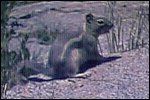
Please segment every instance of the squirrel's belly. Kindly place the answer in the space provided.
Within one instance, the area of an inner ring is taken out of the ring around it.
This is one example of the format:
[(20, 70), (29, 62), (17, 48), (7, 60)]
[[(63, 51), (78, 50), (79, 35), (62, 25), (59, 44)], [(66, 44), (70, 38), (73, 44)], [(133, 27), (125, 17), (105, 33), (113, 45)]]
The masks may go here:
[(69, 55), (67, 59), (66, 57), (67, 61), (66, 59), (68, 66), (69, 64), (72, 71), (74, 74), (78, 73), (79, 69), (79, 68), (82, 64), (86, 62), (87, 58), (87, 56), (86, 52), (82, 49), (75, 49), (71, 50), (71, 51)]

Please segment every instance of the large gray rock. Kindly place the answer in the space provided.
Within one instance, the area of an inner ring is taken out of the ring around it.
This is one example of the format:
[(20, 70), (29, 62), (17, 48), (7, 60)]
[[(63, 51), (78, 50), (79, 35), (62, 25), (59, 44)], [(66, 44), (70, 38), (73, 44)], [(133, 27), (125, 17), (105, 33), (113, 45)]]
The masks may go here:
[[(48, 54), (49, 50), (49, 46), (47, 45), (42, 45), (38, 43), (37, 42), (37, 34), (42, 33), (43, 35), (45, 34), (41, 32), (47, 32), (51, 36), (52, 34), (56, 34), (57, 32), (60, 34), (71, 33), (69, 34), (77, 33), (81, 33), (83, 30), (83, 24), (85, 21), (85, 14), (89, 13), (93, 13), (100, 16), (105, 15), (103, 14), (104, 10), (104, 7), (103, 9), (99, 9), (105, 6), (103, 5), (107, 3), (105, 2), (66, 2), (58, 1), (55, 1), (51, 2), (41, 2), (33, 4), (17, 7), (13, 9), (10, 15), (10, 18), (8, 22), (9, 26), (9, 30), (11, 28), (17, 33), (13, 36), (16, 36), (23, 33), (28, 34), (29, 34), (30, 37), (27, 44), (26, 44), (31, 54), (31, 59), (34, 55), (37, 56), (38, 56), (38, 60), (42, 53), (47, 54)], [(18, 38), (16, 38), (11, 40), (9, 46), (10, 50), (15, 50), (17, 53), (20, 47), (20, 42)], [(32, 39), (35, 38), (36, 36), (36, 39)], [(99, 14), (96, 13), (99, 12)], [(98, 9), (93, 9), (96, 8)]]
[(49, 33), (52, 31), (58, 30), (61, 32), (65, 31), (66, 32), (77, 32), (82, 31), (83, 23), (85, 22), (85, 18), (84, 18), (87, 13), (92, 13), (99, 16), (105, 16), (106, 14), (107, 8), (106, 4), (108, 3), (106, 2), (83, 2), (66, 2), (58, 1), (54, 1), (52, 2), (41, 2), (29, 5), (14, 8), (11, 13), (10, 16), (11, 17), (9, 22), (8, 22), (10, 25), (16, 21), (17, 21), (18, 25), (19, 26), (15, 25), (13, 26), (16, 32), (28, 32), (32, 34), (37, 34), (38, 31), (43, 30), (47, 30), (48, 34)]

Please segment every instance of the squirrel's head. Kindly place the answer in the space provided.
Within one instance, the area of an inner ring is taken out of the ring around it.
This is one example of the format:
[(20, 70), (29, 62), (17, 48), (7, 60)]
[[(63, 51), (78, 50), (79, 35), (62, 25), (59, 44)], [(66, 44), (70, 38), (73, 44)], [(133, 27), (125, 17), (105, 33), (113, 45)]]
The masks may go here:
[(90, 14), (87, 14), (86, 17), (86, 23), (85, 30), (86, 32), (95, 36), (98, 36), (102, 34), (108, 33), (109, 31), (113, 26), (112, 22), (111, 22), (105, 18), (103, 17), (97, 17), (93, 16), (90, 12)]

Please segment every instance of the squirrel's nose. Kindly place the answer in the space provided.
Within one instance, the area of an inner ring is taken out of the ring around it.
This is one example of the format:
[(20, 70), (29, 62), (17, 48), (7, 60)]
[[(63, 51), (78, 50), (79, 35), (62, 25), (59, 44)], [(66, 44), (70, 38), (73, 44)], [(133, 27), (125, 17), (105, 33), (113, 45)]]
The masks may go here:
[(114, 26), (113, 23), (109, 23), (108, 25), (112, 28)]

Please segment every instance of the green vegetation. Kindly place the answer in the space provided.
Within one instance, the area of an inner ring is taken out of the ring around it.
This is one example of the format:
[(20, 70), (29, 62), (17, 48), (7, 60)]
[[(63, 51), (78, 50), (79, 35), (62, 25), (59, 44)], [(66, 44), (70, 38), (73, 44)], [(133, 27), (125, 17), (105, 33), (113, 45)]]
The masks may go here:
[(5, 98), (6, 91), (16, 84), (16, 83), (18, 79), (16, 75), (16, 70), (17, 70), (16, 66), (18, 63), (27, 59), (29, 60), (30, 58), (30, 53), (26, 45), (28, 38), (30, 38), (30, 35), (33, 35), (33, 37), (37, 38), (39, 43), (42, 44), (46, 44), (44, 45), (50, 44), (52, 43), (58, 34), (60, 34), (57, 29), (59, 27), (55, 26), (57, 27), (54, 32), (48, 32), (47, 27), (45, 30), (41, 30), (37, 31), (37, 34), (27, 33), (19, 33), (19, 35), (18, 35), (21, 39), (20, 44), (20, 48), (18, 52), (14, 51), (9, 51), (8, 45), (10, 41), (13, 37), (13, 36), (11, 35), (16, 34), (14, 30), (12, 28), (11, 31), (8, 31), (6, 27), (7, 26), (7, 22), (9, 19), (9, 14), (10, 14), (13, 7), (27, 4), (31, 3), (35, 3), (34, 2), (26, 1), (1, 1), (1, 95), (2, 93), (4, 97), (2, 98)]
[(29, 59), (30, 55), (29, 51), (25, 45), (28, 39), (28, 35), (22, 35), (21, 45), (20, 49), (18, 53), (14, 51), (9, 51), (8, 46), (8, 44), (12, 37), (12, 33), (13, 35), (14, 33), (9, 32), (6, 27), (7, 26), (7, 22), (9, 18), (8, 16), (11, 11), (11, 10), (14, 6), (16, 2), (14, 1), (1, 1), (1, 94), (5, 94), (7, 89), (9, 89), (14, 83), (15, 85), (15, 71), (17, 70), (14, 66), (19, 62), (26, 59)]

